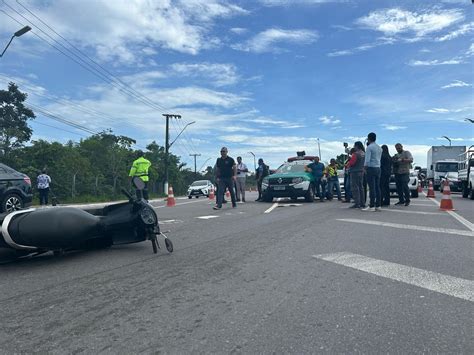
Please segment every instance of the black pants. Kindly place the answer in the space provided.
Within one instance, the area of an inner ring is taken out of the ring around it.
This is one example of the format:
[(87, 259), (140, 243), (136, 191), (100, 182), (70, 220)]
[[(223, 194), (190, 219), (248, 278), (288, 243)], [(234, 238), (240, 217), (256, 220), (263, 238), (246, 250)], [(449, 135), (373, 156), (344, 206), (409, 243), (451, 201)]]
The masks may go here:
[(409, 174), (407, 173), (405, 174), (395, 174), (395, 179), (396, 183), (399, 202), (403, 203), (410, 202), (410, 191), (408, 186), (409, 182)]
[(381, 172), (379, 167), (367, 167), (367, 172), (366, 176), (369, 189), (369, 193), (370, 203), (369, 207), (381, 207), (381, 197), (380, 180), (380, 176)]
[(390, 175), (386, 175), (382, 174), (380, 180), (380, 185), (382, 201), (382, 206), (389, 206), (390, 204), (390, 190), (389, 185), (390, 179)]
[(48, 200), (49, 188), (44, 188), (46, 189), (38, 189), (40, 202), (40, 205), (48, 205)]
[(258, 199), (261, 199), (263, 197), (262, 194), (262, 184), (263, 178), (259, 178), (257, 181), (258, 197)]
[(220, 178), (218, 182), (218, 186), (217, 205), (218, 207), (222, 207), (222, 202), (224, 198), (224, 195), (226, 191), (226, 187), (228, 189), (231, 195), (232, 205), (235, 206), (236, 204), (236, 200), (234, 186), (234, 182), (232, 178)]

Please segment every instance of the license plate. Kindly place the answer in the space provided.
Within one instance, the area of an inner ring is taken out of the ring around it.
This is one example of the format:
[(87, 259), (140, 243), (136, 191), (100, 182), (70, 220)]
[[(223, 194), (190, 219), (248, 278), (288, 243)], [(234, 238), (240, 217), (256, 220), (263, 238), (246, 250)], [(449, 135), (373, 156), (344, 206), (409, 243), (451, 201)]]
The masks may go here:
[(285, 190), (285, 186), (274, 186), (273, 189), (279, 191)]

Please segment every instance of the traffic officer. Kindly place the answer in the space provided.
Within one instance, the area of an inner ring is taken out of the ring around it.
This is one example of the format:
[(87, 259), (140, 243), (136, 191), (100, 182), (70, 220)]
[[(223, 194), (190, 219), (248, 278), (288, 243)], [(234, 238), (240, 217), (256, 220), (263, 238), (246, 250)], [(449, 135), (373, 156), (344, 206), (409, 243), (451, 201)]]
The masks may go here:
[(150, 161), (144, 157), (144, 152), (140, 150), (136, 152), (138, 157), (133, 163), (129, 174), (130, 180), (134, 177), (139, 177), (145, 184), (143, 191), (137, 189), (136, 191), (137, 199), (142, 197), (147, 200), (149, 199), (148, 192), (148, 185), (149, 177), (148, 172), (151, 165)]

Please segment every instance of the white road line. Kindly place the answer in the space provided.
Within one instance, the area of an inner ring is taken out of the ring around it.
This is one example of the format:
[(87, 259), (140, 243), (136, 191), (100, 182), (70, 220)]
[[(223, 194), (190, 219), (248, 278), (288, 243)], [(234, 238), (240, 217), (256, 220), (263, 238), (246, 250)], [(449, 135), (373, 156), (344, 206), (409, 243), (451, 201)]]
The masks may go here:
[(210, 219), (217, 218), (220, 216), (212, 215), (207, 215), (209, 216), (204, 216), (194, 217), (200, 219), (206, 219), (204, 220)]
[[(456, 219), (465, 226), (472, 231), (474, 231), (474, 224), (467, 220), (466, 219), (455, 212), (453, 211), (447, 211), (448, 213), (449, 214)], [(438, 206), (439, 206), (440, 202), (436, 201), (438, 200), (432, 198), (428, 198), (429, 201), (431, 201)], [(427, 196), (425, 192), (422, 193), (426, 196)]]
[(273, 211), (273, 210), (279, 206), (278, 202), (274, 203), (271, 207), (267, 209), (264, 213), (269, 213)]
[[(185, 204), (197, 203), (205, 201), (206, 200), (196, 200), (194, 201), (187, 202), (181, 203), (176, 203), (176, 205), (174, 206), (187, 205)], [(164, 205), (162, 206), (152, 206), (155, 208), (163, 208), (168, 206)]]
[(368, 220), (354, 219), (336, 219), (339, 221), (354, 223), (374, 225), (402, 229), (406, 229), (414, 231), (416, 230), (440, 233), (460, 235), (471, 237), (474, 237), (474, 233), (471, 231), (452, 229), (439, 228), (429, 227), (414, 225), (398, 224), (385, 222)]
[(444, 213), (440, 212), (430, 212), (414, 211), (410, 210), (392, 209), (382, 209), (382, 211), (394, 212), (410, 214), (414, 214), (431, 215), (445, 215)]
[(161, 220), (160, 219), (159, 224), (170, 224), (179, 223), (183, 223), (183, 221), (182, 220), (178, 220), (173, 219), (169, 220)]
[(455, 277), (434, 272), (376, 259), (356, 254), (344, 252), (339, 253), (318, 255), (313, 255), (313, 257), (319, 259), (331, 262), (375, 275), (416, 286), (447, 295), (474, 302), (474, 281)]
[(410, 201), (410, 205), (415, 206), (430, 206), (431, 208), (432, 204), (428, 203), (415, 203), (412, 201)]

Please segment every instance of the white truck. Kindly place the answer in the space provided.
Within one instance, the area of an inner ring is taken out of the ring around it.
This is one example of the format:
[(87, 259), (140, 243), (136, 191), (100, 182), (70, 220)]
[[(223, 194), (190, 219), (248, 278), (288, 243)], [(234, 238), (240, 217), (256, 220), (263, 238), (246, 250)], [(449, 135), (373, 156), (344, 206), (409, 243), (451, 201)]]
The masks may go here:
[(468, 150), (459, 155), (458, 168), (458, 178), (462, 186), (462, 196), (465, 198), (469, 197), (472, 200), (474, 200), (474, 146), (470, 146)]
[(428, 152), (427, 159), (427, 175), (426, 179), (433, 182), (434, 189), (439, 190), (442, 178), (448, 176), (451, 186), (454, 190), (461, 189), (458, 179), (458, 160), (460, 155), (466, 151), (466, 146), (432, 146)]

